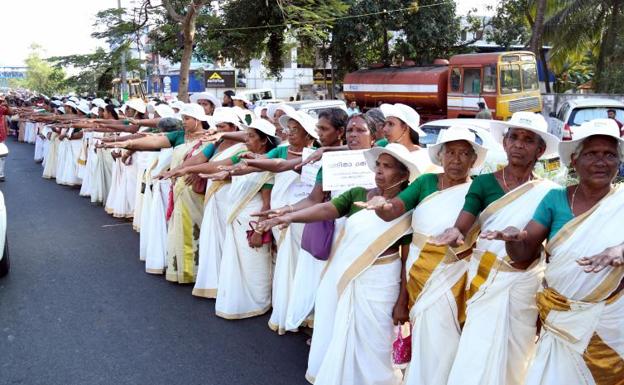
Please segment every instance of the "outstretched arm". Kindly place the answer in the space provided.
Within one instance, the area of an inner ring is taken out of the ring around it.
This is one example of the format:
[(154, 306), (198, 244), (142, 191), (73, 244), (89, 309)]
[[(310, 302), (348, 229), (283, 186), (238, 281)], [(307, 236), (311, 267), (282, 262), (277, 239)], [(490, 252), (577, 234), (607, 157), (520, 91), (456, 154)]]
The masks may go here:
[(263, 221), (258, 225), (259, 231), (267, 231), (271, 228), (278, 225), (283, 229), (293, 222), (298, 223), (308, 223), (334, 219), (338, 218), (340, 216), (338, 211), (334, 205), (330, 202), (326, 202), (324, 203), (318, 204), (299, 211), (293, 212), (280, 216), (279, 216)]

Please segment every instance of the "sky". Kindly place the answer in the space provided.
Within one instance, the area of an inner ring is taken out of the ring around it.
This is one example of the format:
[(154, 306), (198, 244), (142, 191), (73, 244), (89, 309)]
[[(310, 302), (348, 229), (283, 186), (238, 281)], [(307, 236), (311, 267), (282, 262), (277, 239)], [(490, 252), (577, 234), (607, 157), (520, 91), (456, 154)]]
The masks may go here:
[[(44, 47), (44, 57), (92, 53), (99, 46), (107, 48), (106, 42), (95, 40), (90, 36), (94, 28), (95, 14), (100, 10), (117, 7), (117, 0), (9, 0), (2, 3), (2, 18), (0, 22), (0, 34), (3, 38), (3, 43), (0, 49), (0, 65), (23, 65), (23, 61), (29, 53), (29, 48), (32, 43), (36, 43)], [(473, 7), (483, 10), (488, 5), (495, 5), (498, 0), (455, 0), (458, 4), (457, 10), (458, 14), (464, 14)], [(129, 5), (131, 0), (121, 0), (122, 6)]]

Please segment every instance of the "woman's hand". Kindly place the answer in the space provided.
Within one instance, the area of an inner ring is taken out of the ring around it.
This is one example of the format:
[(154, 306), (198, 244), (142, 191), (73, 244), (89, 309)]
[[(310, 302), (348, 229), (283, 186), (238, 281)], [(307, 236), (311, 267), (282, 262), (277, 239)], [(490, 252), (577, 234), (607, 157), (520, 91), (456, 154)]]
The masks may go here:
[(375, 196), (366, 202), (353, 202), (358, 207), (370, 210), (374, 210), (381, 209), (388, 210), (393, 207), (392, 203), (382, 196)]
[(260, 157), (260, 154), (257, 154), (249, 151), (241, 154), (238, 156), (242, 159), (256, 159)]
[(401, 325), (409, 321), (409, 316), (408, 303), (400, 298), (395, 304), (393, 308), (392, 315), (394, 325)]
[(258, 231), (265, 232), (276, 226), (280, 229), (284, 229), (290, 225), (291, 220), (289, 215), (284, 215), (280, 216), (277, 216), (260, 222), (257, 227)]
[(210, 179), (216, 181), (223, 181), (229, 179), (230, 179), (231, 175), (229, 172), (225, 171), (221, 171), (216, 173), (210, 174), (199, 174), (200, 177)]
[[(184, 182), (188, 185), (192, 185), (200, 179), (199, 175), (195, 174), (189, 174), (184, 178)], [(184, 174), (179, 174), (182, 175)]]
[(480, 238), (490, 240), (499, 240), (507, 242), (520, 242), (526, 239), (528, 234), (527, 231), (521, 230), (513, 226), (510, 226), (501, 231), (496, 230), (486, 231), (480, 234)]
[(609, 247), (600, 253), (590, 257), (583, 257), (577, 260), (578, 265), (584, 266), (584, 271), (588, 273), (592, 272), (596, 273), (601, 271), (608, 266), (621, 267), (624, 265), (624, 246), (618, 245), (619, 246)]
[(444, 246), (449, 245), (452, 247), (457, 247), (464, 244), (464, 236), (458, 228), (454, 227), (447, 229), (442, 233), (431, 239), (430, 243), (435, 246)]
[(284, 207), (276, 209), (272, 209), (258, 212), (250, 214), (253, 216), (264, 217), (272, 218), (293, 212), (294, 210), (292, 206), (293, 205), (289, 205)]
[(122, 157), (121, 155), (121, 160), (124, 164), (129, 165), (133, 164), (132, 163), (132, 158), (133, 152), (128, 152), (130, 151), (123, 153)]
[(304, 166), (310, 163), (313, 163), (318, 161), (321, 160), (324, 152), (324, 148), (321, 147), (313, 152), (313, 153), (300, 163), (294, 167), (295, 170), (299, 170)]

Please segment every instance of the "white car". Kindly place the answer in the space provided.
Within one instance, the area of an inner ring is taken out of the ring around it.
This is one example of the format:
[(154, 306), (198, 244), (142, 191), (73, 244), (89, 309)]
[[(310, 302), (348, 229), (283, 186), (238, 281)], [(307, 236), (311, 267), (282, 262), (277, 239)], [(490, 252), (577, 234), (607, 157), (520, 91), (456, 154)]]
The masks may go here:
[(2, 250), (2, 254), (0, 256), (0, 278), (8, 274), (10, 265), (9, 258), (9, 253), (6, 232), (7, 219), (6, 216), (6, 209), (4, 199), (2, 192), (0, 192), (0, 250)]
[(304, 101), (287, 102), (286, 104), (292, 107), (296, 110), (305, 112), (313, 117), (317, 117), (320, 111), (333, 108), (338, 108), (347, 111), (347, 107), (345, 102), (341, 100), (306, 100)]
[(599, 98), (580, 98), (566, 101), (562, 104), (555, 116), (562, 126), (562, 131), (563, 135), (562, 140), (570, 140), (575, 127), (579, 126), (584, 122), (599, 118), (607, 118), (607, 111), (611, 109), (615, 110), (616, 114), (616, 119), (621, 122), (624, 122), (624, 103), (615, 99)]
[[(496, 141), (490, 132), (490, 124), (494, 121), (483, 119), (460, 118), (458, 119), (446, 119), (431, 121), (419, 126), (428, 135), (420, 138), (420, 144), (426, 147), (429, 145), (435, 144), (440, 131), (454, 125), (459, 125), (468, 126), (475, 134), (478, 143), (488, 149), (486, 160), (481, 168), (473, 172), (475, 175), (493, 172), (499, 168), (507, 164), (507, 156), (502, 145)], [(550, 179), (556, 180), (560, 179), (565, 172), (560, 166), (559, 158), (553, 158), (540, 161), (541, 175)]]

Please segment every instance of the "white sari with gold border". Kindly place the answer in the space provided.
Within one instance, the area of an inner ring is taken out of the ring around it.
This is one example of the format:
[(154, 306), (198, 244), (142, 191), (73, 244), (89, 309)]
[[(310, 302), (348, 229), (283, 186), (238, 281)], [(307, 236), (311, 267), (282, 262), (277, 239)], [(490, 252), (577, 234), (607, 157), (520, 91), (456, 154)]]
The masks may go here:
[(407, 370), (404, 385), (446, 385), (459, 340), (464, 316), (465, 303), (463, 294), (466, 280), (467, 260), (458, 260), (454, 252), (445, 247), (436, 247), (427, 243), (430, 237), (441, 233), (446, 229), (453, 226), (462, 208), (470, 183), (466, 183), (430, 194), (414, 210), (412, 217), (413, 238), (406, 264), (407, 284), (410, 300), (410, 321), (412, 325), (412, 358)]
[(266, 313), (271, 308), (271, 294), (272, 262), (270, 245), (264, 245), (258, 248), (251, 248), (248, 244), (246, 233), (249, 228), (249, 222), (258, 220), (250, 214), (260, 211), (263, 205), (260, 189), (271, 179), (272, 174), (268, 172), (259, 172), (246, 175), (233, 177), (230, 189), (230, 203), (227, 216), (223, 243), (215, 309), (217, 316), (228, 319), (238, 319), (252, 317)]
[[(222, 244), (224, 239), (228, 207), (227, 203), (230, 191), (230, 181), (212, 181), (208, 180), (206, 188), (206, 192), (204, 196), (204, 211), (199, 240), (199, 262), (196, 281), (191, 295), (207, 298), (216, 298), (220, 265), (222, 253)], [(243, 143), (237, 143), (214, 155), (209, 161), (222, 161), (232, 157), (246, 148)]]
[[(268, 324), (270, 329), (281, 335), (287, 331), (287, 319), (288, 309), (293, 291), (294, 279), (301, 247), (301, 241), (304, 225), (299, 223), (293, 223), (286, 229), (281, 231), (273, 227), (274, 236), (277, 246), (277, 254), (275, 260), (275, 269), (272, 287), (272, 312)], [(307, 197), (314, 186), (301, 182), (300, 174), (293, 171), (288, 171), (275, 174), (274, 186), (271, 195), (271, 208), (280, 208), (290, 204), (294, 204)]]
[(392, 310), (397, 300), (400, 288), (401, 261), (398, 254), (380, 256), (404, 235), (411, 232), (410, 220), (411, 211), (390, 222), (383, 221), (373, 211), (361, 210), (348, 218), (331, 255), (324, 275), (319, 286), (315, 306), (315, 321), (306, 377), (311, 382), (322, 385), (337, 385), (398, 384), (402, 381), (400, 371), (392, 367), (391, 356), (393, 333)]
[[(479, 239), (468, 264), (466, 322), (462, 331), (455, 360), (449, 376), (449, 385), (519, 385), (524, 382), (528, 365), (535, 351), (535, 343), (537, 312), (535, 297), (543, 276), (544, 264), (542, 260), (538, 260), (526, 270), (520, 270), (511, 266), (503, 241)], [(518, 187), (491, 204), (481, 213), (471, 235), (478, 236), (478, 231), (501, 230), (509, 226), (524, 228), (531, 219), (536, 208), (548, 191), (557, 185), (547, 180), (533, 180)], [(472, 244), (471, 239), (466, 242)]]
[(587, 273), (576, 263), (577, 259), (598, 254), (609, 247), (616, 246), (624, 242), (624, 188), (619, 186), (588, 211), (565, 224), (545, 246), (550, 257), (545, 271), (544, 288), (538, 295), (538, 305), (543, 325), (535, 357), (527, 377), (526, 385), (624, 385), (624, 291), (613, 294), (624, 278), (624, 267), (608, 267), (597, 273)]

